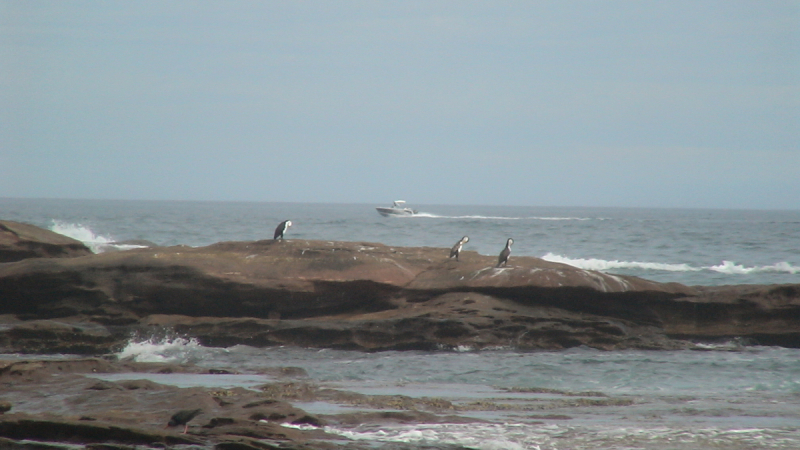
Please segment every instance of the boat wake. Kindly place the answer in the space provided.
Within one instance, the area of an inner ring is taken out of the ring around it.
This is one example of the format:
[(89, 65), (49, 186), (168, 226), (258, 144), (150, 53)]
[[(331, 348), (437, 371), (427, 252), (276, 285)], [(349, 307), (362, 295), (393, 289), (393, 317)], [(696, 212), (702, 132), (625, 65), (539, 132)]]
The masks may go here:
[(441, 215), (430, 213), (420, 212), (410, 216), (405, 216), (403, 217), (416, 218), (452, 219), (473, 220), (531, 220), (554, 221), (579, 221), (602, 220), (606, 219), (600, 218), (570, 217), (541, 217), (537, 216), (527, 217), (491, 216), (475, 215)]

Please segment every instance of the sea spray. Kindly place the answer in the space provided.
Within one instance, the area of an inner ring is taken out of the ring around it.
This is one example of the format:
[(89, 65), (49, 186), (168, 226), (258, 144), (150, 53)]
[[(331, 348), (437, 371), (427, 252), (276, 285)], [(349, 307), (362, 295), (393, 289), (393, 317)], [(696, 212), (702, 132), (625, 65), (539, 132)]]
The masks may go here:
[(57, 220), (53, 220), (49, 229), (52, 231), (80, 241), (90, 249), (95, 254), (111, 251), (127, 250), (139, 248), (145, 248), (146, 246), (140, 245), (120, 243), (110, 236), (106, 236), (95, 233), (89, 226), (83, 224), (66, 222)]
[(50, 230), (77, 240), (81, 241), (95, 253), (101, 253), (108, 250), (113, 244), (114, 240), (113, 238), (96, 234), (90, 227), (82, 224), (70, 223), (57, 220), (53, 220)]
[(176, 335), (172, 330), (164, 330), (143, 339), (138, 333), (132, 335), (125, 347), (116, 355), (119, 360), (129, 359), (138, 362), (160, 362), (185, 363), (194, 362), (200, 358), (205, 349), (196, 338), (188, 338)]

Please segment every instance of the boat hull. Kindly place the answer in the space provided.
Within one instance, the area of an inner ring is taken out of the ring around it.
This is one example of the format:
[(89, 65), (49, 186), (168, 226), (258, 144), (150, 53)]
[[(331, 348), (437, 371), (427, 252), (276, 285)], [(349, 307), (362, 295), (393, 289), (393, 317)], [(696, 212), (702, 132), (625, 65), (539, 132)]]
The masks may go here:
[(415, 211), (408, 208), (402, 208), (380, 207), (375, 208), (381, 215), (385, 217), (396, 216), (410, 216), (415, 214)]

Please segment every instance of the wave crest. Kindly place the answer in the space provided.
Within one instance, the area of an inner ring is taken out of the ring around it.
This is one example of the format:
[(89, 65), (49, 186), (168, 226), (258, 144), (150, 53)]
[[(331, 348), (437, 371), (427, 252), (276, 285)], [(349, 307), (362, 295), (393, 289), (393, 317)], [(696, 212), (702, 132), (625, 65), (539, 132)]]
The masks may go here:
[(95, 254), (109, 251), (126, 250), (137, 248), (145, 248), (141, 245), (121, 244), (116, 242), (112, 237), (96, 234), (91, 228), (86, 225), (66, 222), (57, 220), (52, 220), (53, 224), (49, 229), (52, 231), (80, 241), (90, 249)]
[(585, 270), (605, 271), (617, 269), (630, 269), (660, 271), (685, 272), (711, 271), (731, 275), (747, 275), (755, 273), (765, 273), (770, 272), (795, 274), (800, 273), (800, 268), (787, 262), (781, 262), (770, 265), (748, 267), (731, 261), (724, 261), (718, 265), (698, 267), (683, 263), (678, 264), (670, 263), (607, 260), (592, 258), (572, 258), (552, 253), (548, 253), (541, 258), (548, 261), (567, 264)]
[(754, 273), (768, 273), (766, 272), (783, 273), (796, 274), (800, 273), (800, 267), (794, 266), (787, 262), (781, 262), (770, 265), (749, 267), (730, 261), (724, 261), (719, 265), (711, 266), (706, 269), (721, 273), (742, 275), (746, 275)]
[(205, 350), (196, 338), (187, 339), (183, 337), (171, 336), (152, 336), (144, 340), (136, 337), (132, 337), (124, 348), (116, 355), (119, 360), (131, 360), (137, 362), (168, 362), (185, 363), (193, 359), (193, 355)]
[(607, 260), (591, 258), (586, 259), (582, 258), (571, 258), (551, 253), (548, 253), (541, 258), (552, 262), (557, 262), (566, 264), (583, 269), (590, 270), (603, 271), (615, 269), (637, 269), (666, 271), (685, 272), (702, 270), (686, 264), (675, 264), (646, 262)]

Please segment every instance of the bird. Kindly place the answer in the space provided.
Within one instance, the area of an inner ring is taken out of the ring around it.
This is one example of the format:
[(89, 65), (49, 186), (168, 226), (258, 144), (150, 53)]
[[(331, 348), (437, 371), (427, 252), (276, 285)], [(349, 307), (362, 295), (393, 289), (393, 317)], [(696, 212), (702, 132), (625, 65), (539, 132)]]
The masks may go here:
[(504, 249), (501, 252), (499, 256), (498, 261), (497, 267), (500, 267), (502, 265), (506, 265), (511, 251), (511, 246), (513, 243), (513, 239), (509, 238)]
[(282, 239), (284, 234), (292, 224), (293, 223), (289, 220), (285, 220), (279, 224), (275, 230), (274, 234), (274, 238), (275, 240)]
[(197, 409), (193, 410), (183, 410), (179, 411), (172, 416), (165, 428), (174, 427), (182, 425), (186, 426), (185, 427), (183, 433), (185, 435), (188, 431), (188, 422), (198, 415), (204, 412), (202, 409)]
[(469, 237), (467, 236), (463, 236), (451, 249), (449, 258), (453, 259), (451, 258), (455, 257), (457, 261), (459, 259), (459, 255), (461, 251), (464, 244), (469, 241)]

